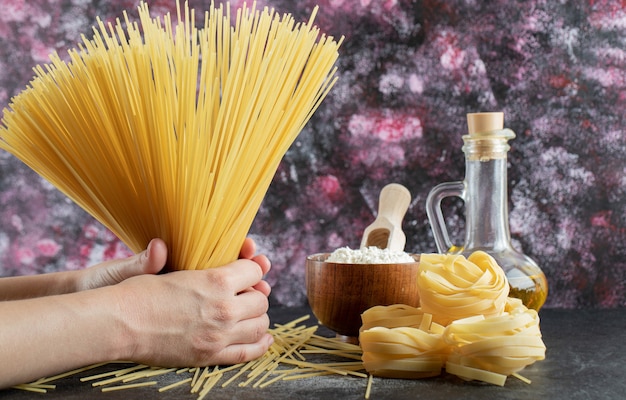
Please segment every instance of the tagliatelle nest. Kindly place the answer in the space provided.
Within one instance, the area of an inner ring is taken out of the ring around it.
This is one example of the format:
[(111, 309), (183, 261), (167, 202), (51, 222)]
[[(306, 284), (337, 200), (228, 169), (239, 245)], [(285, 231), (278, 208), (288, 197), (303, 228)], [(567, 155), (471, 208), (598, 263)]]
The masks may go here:
[(467, 258), (461, 255), (427, 254), (421, 255), (420, 260), (418, 283), (421, 307), (424, 312), (432, 314), (434, 321), (444, 326), (455, 320), (477, 315), (492, 316), (499, 315), (503, 312), (509, 292), (509, 286), (505, 273), (493, 258), (485, 252), (479, 251), (473, 253)]

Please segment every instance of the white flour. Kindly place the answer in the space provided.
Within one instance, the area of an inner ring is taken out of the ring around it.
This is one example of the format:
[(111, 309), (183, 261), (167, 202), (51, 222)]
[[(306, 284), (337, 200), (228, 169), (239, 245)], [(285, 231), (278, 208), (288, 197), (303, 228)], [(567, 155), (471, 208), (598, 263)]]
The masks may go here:
[(401, 251), (394, 251), (387, 249), (381, 249), (374, 246), (351, 250), (349, 247), (344, 247), (336, 249), (326, 260), (327, 262), (340, 263), (363, 264), (377, 264), (400, 263), (404, 263), (415, 262), (412, 256), (405, 252)]

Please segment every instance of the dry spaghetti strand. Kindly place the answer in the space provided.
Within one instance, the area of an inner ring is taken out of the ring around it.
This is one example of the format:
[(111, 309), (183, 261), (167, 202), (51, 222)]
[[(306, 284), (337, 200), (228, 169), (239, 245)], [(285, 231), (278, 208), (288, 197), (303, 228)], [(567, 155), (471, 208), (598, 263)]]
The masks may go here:
[(169, 15), (153, 18), (145, 1), (138, 6), (139, 20), (134, 22), (128, 15), (110, 25), (98, 19), (91, 38), (84, 37), (77, 49), (69, 51), (68, 62), (53, 54), (49, 64), (35, 68), (36, 76), (5, 110), (0, 129), (0, 146), (27, 164), (111, 230), (133, 251), (142, 251), (153, 237), (163, 238), (168, 245), (170, 269), (210, 268), (235, 260), (280, 161), (335, 82), (335, 63), (341, 41), (323, 35), (313, 23), (317, 8), (306, 23), (297, 23), (290, 14), (279, 15), (272, 9), (240, 8), (232, 21), (230, 7), (210, 5), (202, 27), (195, 26), (196, 11), (178, 3), (176, 20)]

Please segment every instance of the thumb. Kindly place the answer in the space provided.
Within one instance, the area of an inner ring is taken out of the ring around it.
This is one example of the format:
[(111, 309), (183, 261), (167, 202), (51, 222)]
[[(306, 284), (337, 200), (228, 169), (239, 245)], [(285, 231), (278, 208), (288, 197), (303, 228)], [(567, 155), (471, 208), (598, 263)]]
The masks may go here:
[(145, 251), (122, 260), (115, 260), (107, 261), (93, 267), (85, 269), (84, 272), (89, 274), (84, 281), (83, 289), (90, 289), (117, 284), (125, 280), (135, 276), (147, 274), (156, 274), (162, 270), (167, 260), (167, 247), (164, 241), (160, 239), (152, 239)]
[(145, 250), (138, 255), (137, 259), (130, 263), (134, 265), (129, 269), (137, 271), (134, 275), (145, 274), (155, 274), (161, 271), (167, 262), (167, 246), (162, 239), (152, 239)]

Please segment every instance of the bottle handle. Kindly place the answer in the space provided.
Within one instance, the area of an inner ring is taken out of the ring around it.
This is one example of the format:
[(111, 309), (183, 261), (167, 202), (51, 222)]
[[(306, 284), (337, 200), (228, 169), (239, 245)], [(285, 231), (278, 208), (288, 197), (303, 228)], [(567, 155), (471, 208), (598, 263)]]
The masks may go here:
[(445, 253), (453, 248), (459, 248), (451, 242), (447, 229), (441, 207), (441, 203), (444, 198), (451, 197), (458, 197), (465, 201), (465, 183), (462, 181), (450, 182), (442, 183), (436, 186), (430, 191), (426, 201), (426, 209), (427, 215), (433, 234), (437, 248), (440, 253)]

